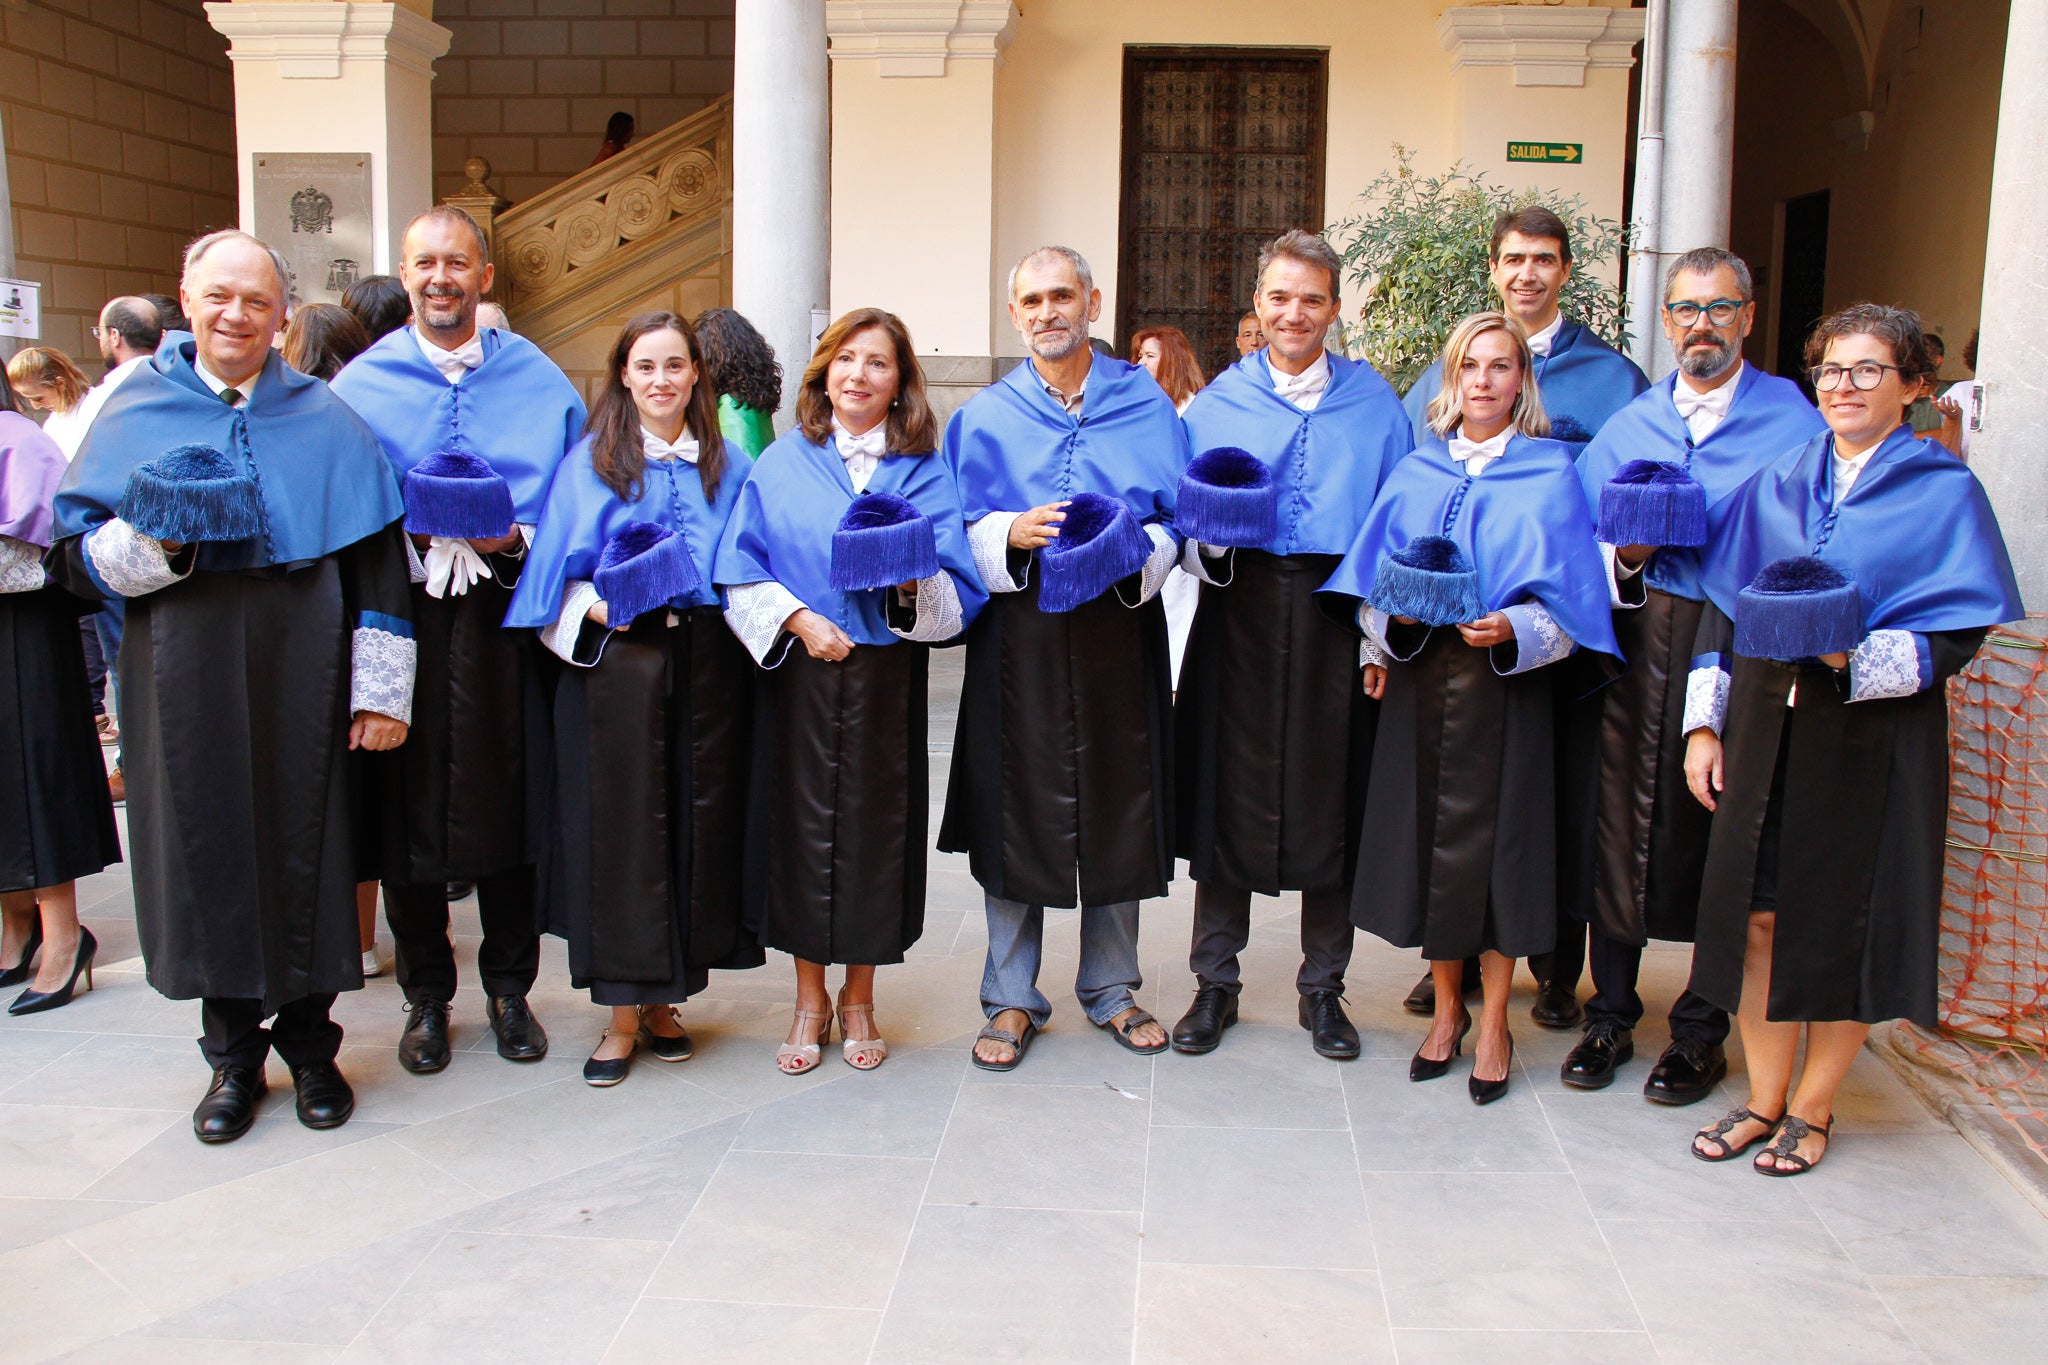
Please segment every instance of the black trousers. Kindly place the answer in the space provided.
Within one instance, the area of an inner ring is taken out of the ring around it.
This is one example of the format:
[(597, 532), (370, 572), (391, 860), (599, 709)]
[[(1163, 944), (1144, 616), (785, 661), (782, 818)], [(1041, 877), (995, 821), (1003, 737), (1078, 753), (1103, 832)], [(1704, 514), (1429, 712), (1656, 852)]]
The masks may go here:
[[(1249, 942), (1251, 892), (1207, 883), (1196, 884), (1190, 966), (1201, 985), (1221, 985), (1236, 995), (1242, 987), (1238, 955)], [(1297, 977), (1298, 990), (1303, 994), (1325, 990), (1342, 992), (1344, 976), (1353, 952), (1355, 932), (1350, 916), (1351, 888), (1339, 887), (1301, 892), (1300, 937), (1304, 958)]]
[[(535, 868), (527, 865), (479, 878), (476, 885), (483, 936), (477, 960), (482, 988), (491, 996), (528, 994), (538, 974), (539, 956)], [(385, 882), (386, 918), (396, 945), (396, 975), (408, 1001), (451, 1001), (457, 987), (456, 965), (449, 930), (450, 917), (444, 882), (398, 884)]]
[(202, 1002), (202, 1051), (211, 1067), (238, 1066), (261, 1068), (272, 1049), (292, 1068), (337, 1057), (344, 1030), (329, 1017), (335, 993), (309, 995), (281, 1006), (268, 1030), (264, 1026), (265, 1012), (261, 999), (206, 997)]
[[(1615, 1020), (1633, 1029), (1644, 1015), (1644, 1005), (1637, 991), (1643, 948), (1610, 940), (1595, 929), (1590, 933), (1591, 947), (1589, 958), (1595, 993), (1585, 1006), (1588, 1023), (1603, 1018)], [(1730, 1031), (1730, 1015), (1687, 989), (1677, 997), (1668, 1016), (1672, 1039), (1689, 1038), (1716, 1046), (1724, 1042)]]
[(1539, 983), (1550, 982), (1569, 992), (1576, 992), (1587, 958), (1588, 924), (1566, 908), (1561, 898), (1557, 918), (1556, 948), (1550, 953), (1530, 956), (1528, 964), (1532, 977)]

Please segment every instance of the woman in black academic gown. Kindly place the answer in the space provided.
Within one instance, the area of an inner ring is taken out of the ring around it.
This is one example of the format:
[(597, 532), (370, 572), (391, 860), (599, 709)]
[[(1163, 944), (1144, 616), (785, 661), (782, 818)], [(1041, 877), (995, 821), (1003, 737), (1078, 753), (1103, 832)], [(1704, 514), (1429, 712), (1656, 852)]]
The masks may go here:
[(90, 709), (78, 621), (91, 605), (50, 583), (40, 561), (52, 538), (52, 500), (67, 465), (61, 449), (25, 416), (4, 374), (0, 372), (0, 916), (0, 986), (29, 985), (9, 1007), (11, 1015), (37, 1012), (67, 1004), (82, 973), (87, 984), (97, 944), (77, 919), (74, 881), (120, 860), (120, 849), (101, 750)]
[(1369, 645), (1364, 687), (1383, 700), (1359, 844), (1376, 871), (1356, 879), (1353, 922), (1399, 947), (1421, 947), (1437, 982), (1435, 1019), (1411, 1066), (1411, 1081), (1443, 1076), (1473, 1022), (1459, 990), (1463, 959), (1479, 956), (1485, 997), (1469, 1092), (1482, 1105), (1506, 1093), (1514, 1051), (1506, 1015), (1515, 959), (1549, 951), (1556, 936), (1552, 665), (1580, 648), (1616, 655), (1603, 562), (1567, 445), (1550, 440), (1524, 332), (1503, 314), (1488, 311), (1461, 321), (1446, 345), (1442, 372), (1450, 378), (1427, 412), (1433, 437), (1393, 466), (1352, 548), (1323, 591), (1359, 601), (1358, 618)]
[(709, 968), (758, 966), (765, 957), (740, 924), (751, 734), (753, 667), (725, 626), (711, 578), (712, 555), (751, 469), (749, 459), (720, 435), (712, 389), (700, 383), (701, 355), (688, 322), (673, 313), (649, 313), (629, 321), (614, 346), (603, 391), (591, 411), (585, 436), (558, 468), (505, 624), (538, 629), (543, 643), (566, 662), (554, 703), (554, 797), (542, 884), (548, 926), (568, 940), (572, 981), (612, 1010), (612, 1021), (583, 1071), (588, 1083), (608, 1086), (624, 1079), (640, 1041), (662, 1061), (684, 1061), (692, 1046), (673, 1006), (706, 987)]
[[(1835, 1093), (1875, 1022), (1902, 1017), (1929, 1027), (1936, 1022), (1939, 926), (1949, 785), (1946, 681), (1970, 661), (1992, 626), (2024, 615), (1999, 525), (1974, 474), (1939, 445), (1913, 438), (1905, 412), (1934, 365), (1915, 314), (1861, 303), (1820, 322), (1805, 355), (1828, 431), (1771, 463), (1716, 509), (1702, 580), (1707, 593), (1688, 690), (1686, 777), (1695, 796), (1715, 813), (1704, 872), (1691, 990), (1737, 1015), (1750, 1082), (1746, 1102), (1692, 1139), (1699, 1159), (1728, 1161), (1774, 1133), (1753, 1166), (1766, 1175), (1798, 1175), (1827, 1153)], [(1806, 1060), (1795, 1090), (1792, 1077), (1803, 1030)]]

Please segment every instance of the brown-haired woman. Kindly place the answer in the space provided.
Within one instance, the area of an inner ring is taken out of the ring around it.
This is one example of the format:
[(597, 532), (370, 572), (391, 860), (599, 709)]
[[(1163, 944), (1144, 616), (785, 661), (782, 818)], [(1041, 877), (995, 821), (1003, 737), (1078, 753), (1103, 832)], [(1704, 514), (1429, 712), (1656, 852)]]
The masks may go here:
[(58, 445), (67, 460), (75, 456), (91, 419), (81, 404), (92, 384), (67, 355), (54, 348), (31, 346), (17, 352), (6, 362), (7, 375), (19, 397), (50, 414), (43, 423), (43, 433)]
[(662, 1061), (684, 1061), (692, 1047), (673, 1006), (704, 988), (710, 968), (759, 966), (764, 954), (741, 927), (741, 880), (751, 738), (752, 668), (723, 622), (711, 576), (712, 555), (752, 469), (745, 455), (723, 442), (692, 328), (675, 313), (636, 316), (620, 334), (583, 440), (563, 459), (550, 491), (505, 624), (537, 629), (543, 643), (567, 663), (554, 704), (555, 795), (542, 897), (548, 927), (567, 938), (573, 983), (613, 1010), (611, 1023), (583, 1071), (588, 1083), (608, 1086), (624, 1079), (640, 1040)]
[[(793, 1026), (776, 1062), (789, 1075), (816, 1068), (833, 1013), (825, 968), (845, 963), (847, 979), (837, 1005), (845, 1061), (870, 1071), (887, 1056), (873, 1017), (875, 966), (900, 961), (923, 927), (927, 815), (926, 698), (928, 645), (957, 637), (986, 600), (966, 540), (954, 480), (935, 452), (939, 434), (909, 335), (896, 316), (863, 308), (829, 326), (805, 370), (796, 405), (798, 426), (765, 450), (727, 527), (715, 565), (733, 631), (768, 674), (770, 699), (762, 714), (764, 767), (755, 777), (768, 793), (766, 880), (757, 914), (762, 941), (796, 957), (798, 996)], [(883, 542), (857, 575), (853, 535), (840, 527), (855, 502), (887, 523), (871, 532)]]
[(331, 381), (345, 365), (371, 346), (371, 337), (355, 314), (342, 305), (315, 303), (303, 305), (292, 312), (284, 337), (283, 352), (286, 363), (299, 372), (324, 381)]
[[(1177, 412), (1184, 414), (1189, 403), (1207, 382), (1183, 330), (1169, 326), (1142, 329), (1133, 335), (1129, 359), (1149, 371), (1174, 403)], [(1177, 693), (1182, 665), (1199, 599), (1199, 585), (1193, 576), (1177, 566), (1169, 573), (1160, 595), (1167, 616), (1173, 684)]]

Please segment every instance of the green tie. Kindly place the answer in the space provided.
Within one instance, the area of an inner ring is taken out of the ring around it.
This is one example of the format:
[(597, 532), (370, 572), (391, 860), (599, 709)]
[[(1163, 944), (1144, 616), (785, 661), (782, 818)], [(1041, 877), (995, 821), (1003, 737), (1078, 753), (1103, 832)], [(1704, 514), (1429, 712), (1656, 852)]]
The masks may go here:
[(229, 387), (222, 390), (220, 394), (221, 400), (231, 407), (239, 407), (244, 400), (244, 396), (237, 388)]

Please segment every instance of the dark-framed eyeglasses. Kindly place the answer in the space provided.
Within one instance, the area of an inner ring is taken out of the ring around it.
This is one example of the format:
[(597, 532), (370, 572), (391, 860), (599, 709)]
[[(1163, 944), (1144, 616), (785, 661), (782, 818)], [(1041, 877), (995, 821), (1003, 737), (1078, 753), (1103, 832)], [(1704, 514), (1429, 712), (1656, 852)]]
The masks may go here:
[(1748, 300), (1718, 299), (1703, 305), (1692, 301), (1680, 301), (1665, 303), (1665, 310), (1673, 322), (1680, 327), (1690, 327), (1696, 324), (1703, 313), (1712, 325), (1725, 326), (1735, 321)]
[(1883, 382), (1885, 371), (1904, 373), (1898, 366), (1874, 362), (1860, 362), (1853, 365), (1824, 364), (1813, 368), (1808, 374), (1816, 391), (1828, 392), (1837, 391), (1846, 375), (1852, 388), (1858, 391), (1872, 391)]

